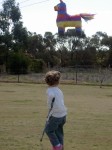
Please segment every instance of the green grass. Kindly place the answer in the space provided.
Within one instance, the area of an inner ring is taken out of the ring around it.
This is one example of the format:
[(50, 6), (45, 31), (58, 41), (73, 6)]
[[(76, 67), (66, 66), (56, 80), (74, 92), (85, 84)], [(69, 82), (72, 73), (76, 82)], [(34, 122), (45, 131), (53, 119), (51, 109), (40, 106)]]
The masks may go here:
[[(65, 103), (68, 108), (67, 122), (64, 128), (65, 136), (65, 150), (112, 150), (112, 87), (106, 87), (99, 88), (99, 86), (92, 86), (70, 85), (60, 85), (60, 88), (64, 91)], [(0, 150), (41, 150), (40, 138), (43, 130), (46, 119), (47, 111), (46, 94), (46, 90), (47, 86), (43, 84), (39, 84), (9, 83), (0, 83)], [(48, 139), (45, 134), (42, 144), (44, 150), (50, 150), (51, 146)]]

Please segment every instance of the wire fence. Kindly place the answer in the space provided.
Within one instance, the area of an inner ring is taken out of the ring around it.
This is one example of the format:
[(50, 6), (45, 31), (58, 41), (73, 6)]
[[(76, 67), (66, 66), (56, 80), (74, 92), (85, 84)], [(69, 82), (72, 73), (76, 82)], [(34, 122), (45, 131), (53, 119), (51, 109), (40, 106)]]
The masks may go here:
[[(61, 83), (66, 84), (86, 84), (101, 85), (99, 86), (106, 85), (112, 85), (112, 70), (111, 68), (101, 69), (93, 69), (75, 68), (58, 68), (57, 71), (58, 69), (61, 73), (62, 74), (61, 79)], [(5, 73), (1, 73), (0, 76), (0, 82), (7, 82), (24, 83), (44, 83), (44, 79), (45, 73), (34, 73), (24, 74), (12, 75)], [(55, 69), (56, 71), (56, 68)]]

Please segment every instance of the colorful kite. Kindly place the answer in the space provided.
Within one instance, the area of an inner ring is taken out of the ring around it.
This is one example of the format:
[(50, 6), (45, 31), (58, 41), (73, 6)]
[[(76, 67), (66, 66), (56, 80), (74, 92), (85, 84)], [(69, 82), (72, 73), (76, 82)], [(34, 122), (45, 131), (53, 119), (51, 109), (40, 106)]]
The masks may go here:
[(81, 18), (82, 18), (86, 21), (93, 19), (94, 19), (94, 15), (96, 14), (91, 14), (83, 13), (71, 16), (72, 15), (67, 14), (66, 4), (61, 0), (60, 1), (60, 3), (54, 7), (54, 10), (58, 12), (57, 15), (58, 13), (56, 21), (57, 22), (58, 32), (59, 35), (64, 35), (65, 29), (67, 27), (75, 27), (75, 28), (77, 32), (81, 32), (82, 31), (81, 27), (82, 29), (82, 23)]

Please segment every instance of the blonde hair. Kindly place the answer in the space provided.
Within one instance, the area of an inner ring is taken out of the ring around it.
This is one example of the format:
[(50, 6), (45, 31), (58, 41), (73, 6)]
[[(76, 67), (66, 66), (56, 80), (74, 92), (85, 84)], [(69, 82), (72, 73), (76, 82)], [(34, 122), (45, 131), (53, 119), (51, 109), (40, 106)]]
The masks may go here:
[(49, 86), (58, 85), (59, 84), (60, 76), (61, 78), (61, 73), (58, 71), (53, 71), (55, 70), (51, 71), (50, 71), (46, 73), (45, 77), (45, 81)]

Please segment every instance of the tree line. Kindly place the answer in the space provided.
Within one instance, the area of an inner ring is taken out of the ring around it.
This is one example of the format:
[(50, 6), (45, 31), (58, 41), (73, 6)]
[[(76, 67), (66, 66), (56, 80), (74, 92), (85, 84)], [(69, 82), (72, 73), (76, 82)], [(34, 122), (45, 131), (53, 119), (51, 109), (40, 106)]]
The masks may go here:
[(18, 74), (32, 72), (42, 72), (45, 68), (62, 67), (83, 67), (90, 68), (112, 67), (112, 36), (108, 36), (107, 34), (100, 31), (96, 32), (95, 34), (88, 38), (84, 32), (78, 33), (73, 29), (68, 29), (65, 34), (65, 36), (58, 36), (58, 33), (54, 34), (51, 32), (45, 32), (44, 36), (40, 35), (42, 34), (33, 33), (27, 30), (27, 28), (23, 26), (22, 17), (19, 5), (15, 0), (5, 0), (2, 5), (2, 9), (0, 11), (0, 66), (0, 70), (4, 66), (7, 73)]

